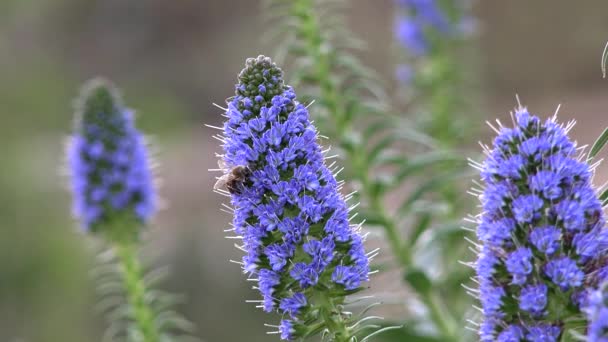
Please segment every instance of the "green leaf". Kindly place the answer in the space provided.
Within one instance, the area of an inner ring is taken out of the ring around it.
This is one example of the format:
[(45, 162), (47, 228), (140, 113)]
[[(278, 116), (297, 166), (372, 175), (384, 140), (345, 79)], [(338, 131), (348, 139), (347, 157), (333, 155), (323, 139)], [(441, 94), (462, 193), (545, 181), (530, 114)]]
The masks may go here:
[(453, 182), (454, 180), (464, 177), (462, 173), (452, 171), (448, 173), (444, 173), (434, 176), (428, 180), (424, 182), (414, 189), (414, 190), (404, 201), (400, 207), (398, 213), (402, 216), (409, 212), (412, 208), (414, 204), (426, 194)]
[(379, 133), (389, 129), (390, 128), (394, 127), (394, 124), (387, 120), (380, 120), (378, 121), (373, 123), (367, 126), (363, 132), (363, 137), (365, 141), (367, 141)]
[(385, 223), (380, 215), (377, 214), (372, 212), (366, 211), (362, 209), (358, 211), (358, 219), (365, 220), (365, 226), (368, 228), (376, 226), (381, 226)]
[(373, 145), (369, 151), (367, 158), (367, 161), (371, 167), (380, 155), (381, 151), (382, 152), (388, 148), (397, 140), (394, 135), (390, 134), (382, 138)]
[(595, 157), (601, 150), (608, 141), (608, 128), (606, 128), (599, 137), (593, 145), (589, 153), (588, 158), (589, 159), (591, 159)]
[(423, 295), (427, 295), (430, 291), (432, 287), (432, 282), (424, 272), (418, 269), (413, 268), (405, 272), (404, 279), (418, 294)]
[(442, 151), (438, 152), (433, 152), (419, 155), (406, 161), (402, 166), (397, 172), (395, 178), (395, 185), (401, 184), (403, 182), (411, 175), (417, 172), (425, 170), (427, 167), (431, 167), (435, 164), (447, 162), (452, 161), (458, 161), (463, 159), (452, 154)]
[(599, 198), (602, 203), (603, 206), (607, 204), (608, 204), (608, 189), (606, 189), (600, 194)]
[(432, 221), (432, 215), (428, 213), (423, 213), (417, 220), (416, 225), (415, 223), (414, 229), (407, 242), (411, 245), (415, 245), (415, 244), (421, 235), (429, 228)]
[[(437, 342), (442, 341), (440, 338), (423, 334), (422, 332), (416, 329), (421, 326), (423, 322), (416, 320), (408, 320), (401, 329), (394, 330), (388, 331), (380, 335), (373, 339), (374, 342), (401, 342), (405, 341), (410, 342)], [(386, 322), (381, 326), (393, 326), (399, 323), (388, 321), (390, 322)]]

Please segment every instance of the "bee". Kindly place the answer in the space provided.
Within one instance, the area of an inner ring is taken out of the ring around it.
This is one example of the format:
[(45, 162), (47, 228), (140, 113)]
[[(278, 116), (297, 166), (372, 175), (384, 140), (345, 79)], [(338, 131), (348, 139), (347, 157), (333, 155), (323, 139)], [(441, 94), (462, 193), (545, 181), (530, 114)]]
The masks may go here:
[[(238, 165), (231, 169), (226, 173), (220, 177), (218, 179), (214, 186), (214, 190), (222, 189), (226, 190), (231, 194), (240, 194), (243, 189), (244, 184), (247, 180), (251, 174), (250, 169), (246, 166)], [(226, 170), (225, 166), (220, 160), (220, 168)]]
[(600, 221), (601, 215), (601, 211), (597, 210), (592, 213), (588, 223), (590, 227), (595, 227), (596, 224)]

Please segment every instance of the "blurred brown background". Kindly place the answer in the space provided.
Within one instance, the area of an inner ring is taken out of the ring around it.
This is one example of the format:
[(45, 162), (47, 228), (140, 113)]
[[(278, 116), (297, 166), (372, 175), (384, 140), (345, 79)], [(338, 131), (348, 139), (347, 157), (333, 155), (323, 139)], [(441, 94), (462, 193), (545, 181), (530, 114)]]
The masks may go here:
[[(161, 212), (151, 232), (149, 251), (158, 265), (171, 265), (172, 277), (165, 283), (166, 288), (186, 295), (188, 299), (179, 309), (199, 326), (198, 335), (207, 341), (261, 341), (278, 340), (265, 334), (263, 323), (277, 321), (243, 301), (256, 297), (237, 266), (227, 261), (241, 256), (222, 232), (230, 218), (219, 211), (220, 197), (212, 193), (213, 177), (206, 169), (215, 167), (214, 153), (220, 149), (203, 123), (220, 124), (220, 112), (210, 104), (231, 96), (236, 76), (246, 57), (272, 53), (273, 49), (259, 43), (265, 32), (257, 0), (98, 0), (4, 0), (0, 1), (0, 295), (0, 342), (99, 341), (105, 324), (94, 308), (96, 299), (88, 270), (94, 257), (92, 242), (80, 233), (69, 215), (70, 200), (62, 173), (63, 141), (71, 126), (71, 103), (82, 81), (97, 75), (109, 77), (122, 87), (126, 103), (138, 110), (138, 125), (155, 139), (163, 182), (162, 194), (169, 206)], [(508, 117), (508, 111), (516, 105), (515, 93), (532, 111), (548, 117), (561, 102), (561, 120), (575, 118), (580, 122), (573, 132), (580, 144), (590, 144), (608, 123), (608, 80), (601, 79), (600, 56), (608, 35), (608, 1), (536, 0), (485, 1), (478, 1), (474, 9), (480, 23), (475, 41), (474, 79), (480, 103), (479, 110), (488, 119)], [(354, 32), (370, 44), (364, 59), (390, 80), (394, 65), (392, 35), (392, 1), (352, 0), (350, 20)], [(374, 288), (400, 289), (400, 284), (373, 284)], [(608, 168), (602, 167), (596, 183), (606, 181)]]

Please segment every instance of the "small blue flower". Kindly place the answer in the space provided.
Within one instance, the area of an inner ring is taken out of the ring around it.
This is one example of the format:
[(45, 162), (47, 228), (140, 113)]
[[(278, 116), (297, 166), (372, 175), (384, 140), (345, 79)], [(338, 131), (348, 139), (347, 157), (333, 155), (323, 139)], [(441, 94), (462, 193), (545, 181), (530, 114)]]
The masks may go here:
[(561, 334), (561, 328), (557, 326), (547, 325), (549, 324), (539, 324), (529, 328), (526, 337), (530, 342), (555, 342), (559, 341), (559, 338)]
[(346, 290), (353, 290), (359, 287), (361, 283), (361, 272), (358, 268), (350, 266), (344, 266), (338, 265), (335, 269), (332, 275), (332, 280), (338, 284), (343, 284)]
[(547, 287), (544, 283), (539, 285), (530, 285), (523, 288), (520, 295), (519, 300), (519, 305), (520, 309), (531, 313), (535, 315), (539, 315), (543, 313), (547, 304)]
[(504, 160), (501, 160), (497, 170), (500, 176), (507, 178), (520, 179), (522, 175), (520, 175), (525, 165), (525, 160), (523, 156), (519, 155), (514, 155)]
[(515, 230), (516, 226), (516, 222), (513, 220), (508, 218), (504, 218), (494, 221), (486, 222), (487, 218), (485, 218), (480, 224), (477, 230), (478, 239), (493, 246), (498, 246), (502, 245), (505, 240), (511, 239), (511, 235)]
[(293, 327), (293, 321), (284, 319), (285, 320), (281, 320), (279, 327), (280, 336), (282, 340), (293, 340), (295, 331)]
[(299, 282), (299, 286), (304, 289), (317, 284), (319, 275), (317, 271), (313, 265), (309, 265), (301, 262), (294, 264), (290, 272), (290, 276), (295, 280)]
[(539, 251), (548, 255), (554, 254), (560, 248), (561, 232), (562, 231), (552, 226), (547, 226), (543, 227), (534, 228), (530, 233), (530, 241)]
[(575, 200), (565, 200), (559, 203), (558, 203), (555, 209), (558, 219), (562, 221), (565, 228), (572, 231), (577, 231), (585, 229), (585, 223), (586, 219), (585, 215), (585, 211), (583, 207), (579, 201)]
[(306, 296), (302, 293), (296, 293), (291, 297), (285, 298), (281, 300), (279, 308), (281, 310), (295, 318), (298, 314), (301, 308), (307, 305), (307, 301)]
[(495, 318), (501, 317), (502, 315), (501, 309), (503, 304), (502, 299), (506, 294), (504, 288), (493, 286), (488, 284), (484, 285), (483, 283), (480, 287), (480, 292), (479, 299), (482, 304), (483, 312), (486, 317)]
[(545, 199), (550, 200), (555, 200), (562, 196), (562, 191), (560, 185), (561, 181), (561, 177), (553, 171), (549, 171), (543, 170), (534, 175), (529, 178), (530, 187), (532, 190), (542, 194)]
[(551, 260), (545, 267), (545, 274), (550, 277), (555, 284), (559, 286), (565, 291), (573, 287), (577, 287), (581, 285), (584, 278), (584, 274), (578, 266), (575, 261), (567, 257), (563, 257)]
[(484, 320), (480, 324), (479, 329), (479, 333), (480, 341), (485, 342), (494, 342), (496, 339), (496, 329), (498, 324), (500, 320), (495, 318), (486, 316)]
[(524, 337), (524, 332), (522, 328), (520, 326), (516, 325), (510, 325), (499, 334), (496, 339), (497, 342), (520, 342)]
[(518, 223), (528, 223), (532, 221), (535, 217), (535, 216), (543, 206), (544, 203), (543, 200), (536, 195), (532, 194), (533, 195), (525, 195), (518, 197), (513, 201), (512, 208), (514, 216)]
[(511, 253), (507, 258), (505, 262), (506, 267), (509, 272), (513, 278), (512, 283), (514, 284), (521, 285), (525, 284), (527, 276), (532, 272), (533, 266), (531, 262), (532, 257), (532, 253), (530, 249), (521, 247)]
[(576, 252), (581, 256), (586, 259), (590, 259), (597, 258), (601, 256), (605, 253), (608, 248), (608, 230), (604, 229), (597, 228), (587, 233), (579, 233), (574, 236), (573, 243), (576, 248)]
[(500, 264), (500, 260), (488, 246), (484, 245), (481, 251), (478, 256), (478, 259), (475, 266), (476, 272), (479, 278), (480, 283), (481, 287), (487, 284), (491, 284), (491, 280), (496, 271), (496, 266)]

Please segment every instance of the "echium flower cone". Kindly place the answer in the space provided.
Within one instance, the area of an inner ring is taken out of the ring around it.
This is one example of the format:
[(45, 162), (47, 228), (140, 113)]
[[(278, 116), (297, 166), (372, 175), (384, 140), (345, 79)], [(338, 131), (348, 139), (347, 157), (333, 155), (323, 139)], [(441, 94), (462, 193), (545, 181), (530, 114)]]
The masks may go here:
[(572, 125), (562, 126), (557, 123), (555, 117), (543, 122), (524, 108), (519, 108), (514, 115), (515, 128), (500, 127), (492, 149), (486, 149), (487, 158), (483, 164), (475, 165), (480, 169), (485, 188), (480, 195), (482, 212), (478, 219), (477, 236), (480, 242), (478, 258), (475, 265), (479, 287), (476, 293), (481, 303), (483, 319), (479, 327), (480, 340), (485, 341), (558, 341), (575, 330), (584, 335), (585, 321), (584, 309), (588, 291), (597, 287), (607, 276), (606, 253), (608, 238), (602, 206), (591, 184), (593, 171), (567, 134)]
[(334, 341), (349, 341), (355, 332), (347, 326), (347, 316), (341, 312), (346, 296), (360, 291), (362, 282), (368, 281), (369, 260), (364, 251), (363, 240), (357, 228), (349, 225), (348, 210), (333, 174), (324, 163), (324, 158), (317, 140), (317, 133), (310, 121), (307, 108), (296, 100), (296, 94), (291, 87), (284, 85), (282, 72), (268, 57), (261, 56), (247, 60), (245, 69), (240, 73), (235, 96), (228, 101), (227, 120), (224, 126), (224, 161), (227, 174), (233, 168), (244, 168), (246, 177), (230, 184), (231, 203), (234, 208), (233, 231), (243, 239), (242, 249), (247, 253), (243, 259), (243, 271), (257, 280), (257, 286), (263, 298), (261, 307), (268, 312), (277, 311), (284, 316), (278, 328), (282, 339), (291, 340), (323, 332)]
[[(73, 210), (85, 230), (96, 232), (100, 230), (105, 234), (137, 235), (136, 227), (148, 221), (156, 210), (156, 196), (146, 143), (144, 137), (134, 126), (133, 112), (123, 105), (114, 87), (107, 81), (100, 79), (90, 80), (84, 87), (77, 104), (74, 132), (69, 141), (67, 154), (73, 197)], [(117, 224), (121, 225), (120, 231), (108, 232)]]

